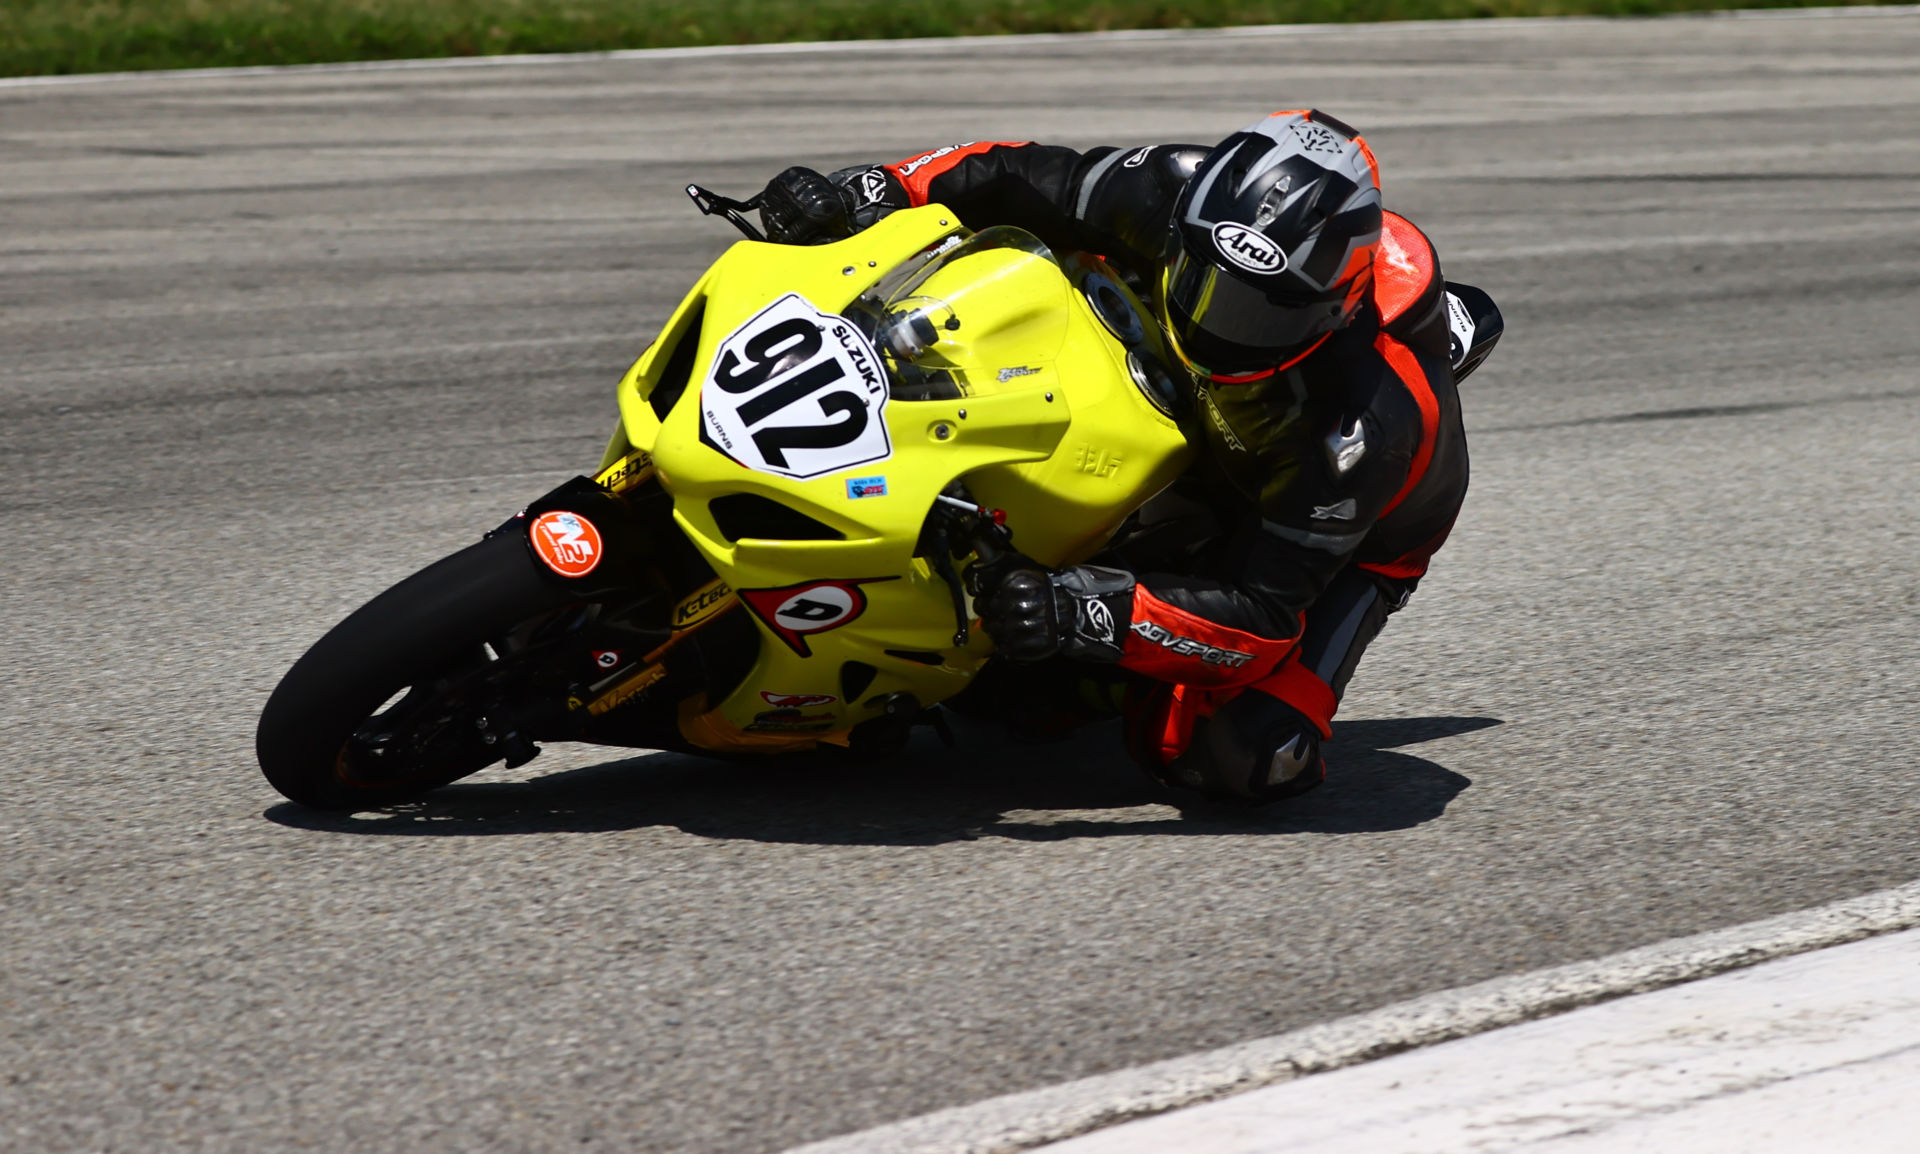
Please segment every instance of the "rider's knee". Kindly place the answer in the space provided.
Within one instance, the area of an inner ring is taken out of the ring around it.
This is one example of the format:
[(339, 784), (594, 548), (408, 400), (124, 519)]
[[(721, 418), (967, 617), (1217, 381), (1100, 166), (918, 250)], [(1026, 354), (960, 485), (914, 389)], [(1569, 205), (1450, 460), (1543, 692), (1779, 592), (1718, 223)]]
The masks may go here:
[(1233, 699), (1196, 727), (1189, 748), (1167, 765), (1163, 780), (1222, 799), (1260, 804), (1300, 795), (1320, 785), (1326, 775), (1319, 728), (1301, 712), (1265, 693), (1251, 690)]

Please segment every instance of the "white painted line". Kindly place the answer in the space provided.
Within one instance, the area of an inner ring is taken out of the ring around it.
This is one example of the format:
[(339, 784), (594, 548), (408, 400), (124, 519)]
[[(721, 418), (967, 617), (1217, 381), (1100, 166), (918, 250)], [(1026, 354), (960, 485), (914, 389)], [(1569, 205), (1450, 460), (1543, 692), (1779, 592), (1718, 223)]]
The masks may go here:
[(1920, 925), (1920, 881), (1901, 887), (1740, 926), (1660, 943), (1600, 959), (1517, 975), (1440, 993), (1303, 1030), (1065, 1084), (997, 1098), (795, 1148), (790, 1154), (1008, 1154), (1129, 1120), (1520, 1023), (1789, 956)]
[(1244, 1094), (1048, 1145), (1041, 1154), (1473, 1154), (1487, 1151), (1613, 1154), (1666, 1151), (1707, 1154), (1826, 1151), (1907, 1153), (1919, 1148), (1920, 1086), (1920, 930), (1911, 930), (1801, 955)]
[(141, 71), (0, 78), (0, 90), (128, 81), (186, 81), (280, 75), (290, 76), (547, 65), (748, 55), (799, 55), (819, 53), (938, 53), (984, 47), (1134, 40), (1331, 36), (1371, 28), (1435, 32), (1653, 20), (1861, 18), (1920, 14), (1920, 4), (1868, 4), (1841, 7), (1683, 12), (1644, 17), (1554, 16), (1447, 20), (1265, 25), (1194, 29), (1145, 29), (962, 37), (825, 41), (614, 50), (587, 52), (424, 58), (419, 59)]

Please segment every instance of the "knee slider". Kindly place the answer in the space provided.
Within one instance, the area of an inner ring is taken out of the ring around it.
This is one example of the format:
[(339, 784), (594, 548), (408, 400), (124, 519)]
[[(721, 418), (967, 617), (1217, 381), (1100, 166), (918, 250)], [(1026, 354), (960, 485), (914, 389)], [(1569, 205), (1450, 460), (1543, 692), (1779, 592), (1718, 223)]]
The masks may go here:
[(1193, 748), (1173, 766), (1181, 782), (1211, 795), (1259, 804), (1302, 794), (1321, 784), (1325, 775), (1319, 731), (1312, 721), (1279, 700), (1253, 690), (1228, 701), (1197, 733)]

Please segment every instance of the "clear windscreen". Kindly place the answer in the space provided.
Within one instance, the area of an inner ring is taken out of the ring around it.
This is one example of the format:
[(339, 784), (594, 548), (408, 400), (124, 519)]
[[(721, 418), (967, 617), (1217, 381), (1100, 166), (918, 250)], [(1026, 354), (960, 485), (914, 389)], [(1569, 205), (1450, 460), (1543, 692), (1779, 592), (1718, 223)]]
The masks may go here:
[(1060, 264), (1047, 246), (1023, 230), (1000, 225), (963, 238), (957, 235), (897, 267), (844, 311), (880, 352), (890, 374), (892, 398), (902, 400), (946, 400), (1021, 387), (1020, 378), (1036, 374), (1057, 357), (1066, 335), (1065, 295), (1071, 290)]

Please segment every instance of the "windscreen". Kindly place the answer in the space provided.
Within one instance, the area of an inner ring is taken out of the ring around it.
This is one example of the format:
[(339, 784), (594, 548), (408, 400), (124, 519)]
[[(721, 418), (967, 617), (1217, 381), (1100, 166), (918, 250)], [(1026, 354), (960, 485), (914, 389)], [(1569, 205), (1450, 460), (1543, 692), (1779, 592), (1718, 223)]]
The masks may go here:
[(892, 398), (902, 400), (944, 400), (1021, 388), (1021, 377), (1033, 375), (1057, 357), (1067, 332), (1066, 298), (1071, 289), (1055, 256), (1041, 241), (1023, 230), (1001, 226), (949, 240), (889, 273), (845, 311), (880, 352), (890, 374)]

